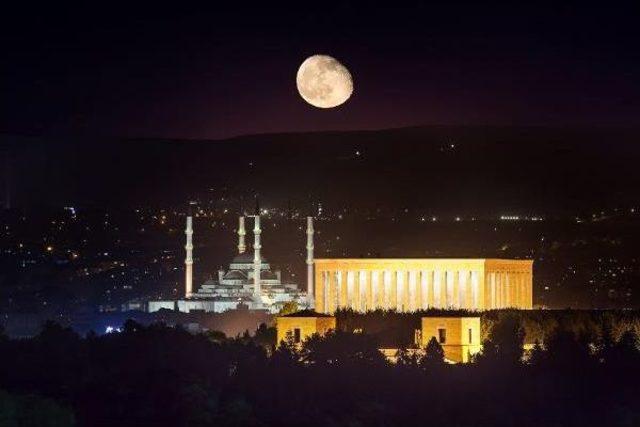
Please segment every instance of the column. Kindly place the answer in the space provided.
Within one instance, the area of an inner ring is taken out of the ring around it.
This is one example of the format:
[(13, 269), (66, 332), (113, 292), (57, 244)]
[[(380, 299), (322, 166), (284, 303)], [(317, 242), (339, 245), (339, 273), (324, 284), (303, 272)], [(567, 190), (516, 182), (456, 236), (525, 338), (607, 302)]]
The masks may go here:
[(445, 288), (445, 301), (444, 305), (447, 309), (452, 307), (453, 303), (453, 276), (451, 271), (445, 270), (445, 278), (444, 282)]
[(324, 284), (322, 300), (323, 300), (323, 313), (330, 313), (330, 299), (331, 287), (330, 289), (331, 283), (331, 272), (327, 271), (324, 271), (324, 279), (323, 284)]
[(348, 271), (346, 270), (341, 270), (341, 291), (339, 297), (339, 307), (344, 309), (349, 307), (348, 306), (347, 299), (348, 288), (347, 277)]
[(396, 274), (394, 270), (390, 271), (387, 271), (387, 273), (385, 281), (385, 285), (387, 289), (387, 295), (386, 310), (396, 309), (396, 296), (397, 292), (396, 285), (397, 281), (396, 280)]
[(418, 301), (420, 301), (419, 296), (419, 290), (417, 284), (417, 278), (418, 272), (415, 270), (409, 270), (407, 274), (408, 274), (408, 302), (407, 309), (412, 312), (416, 310), (418, 306)]
[(392, 271), (385, 270), (383, 274), (384, 290), (384, 309), (389, 310), (392, 306)]
[(511, 307), (517, 308), (519, 306), (517, 297), (518, 279), (518, 273), (516, 272), (511, 272), (509, 273), (510, 277), (509, 279), (510, 287), (510, 297)]
[(507, 290), (506, 276), (505, 272), (500, 271), (502, 272), (498, 273), (500, 274), (500, 294), (501, 308), (506, 308), (507, 306), (507, 302), (506, 298), (507, 294), (506, 290)]
[(320, 269), (317, 265), (314, 271), (314, 282), (318, 284), (314, 289), (315, 310), (320, 313), (324, 313), (326, 308), (324, 304), (324, 292), (325, 294), (324, 279), (325, 271)]
[(499, 295), (500, 305), (499, 303), (500, 308), (505, 308), (506, 306), (506, 279), (504, 273), (502, 271), (498, 273), (499, 275)]
[(509, 293), (509, 279), (507, 271), (502, 273), (503, 277), (503, 304), (504, 308), (508, 308), (510, 303), (508, 299)]
[(435, 270), (433, 276), (433, 307), (438, 308), (442, 308), (444, 299), (443, 290), (444, 286), (442, 286), (442, 271), (439, 270)]
[(366, 271), (361, 269), (358, 273), (358, 310), (361, 312), (365, 312), (368, 310), (367, 305), (367, 291), (368, 285), (366, 279)]
[[(431, 285), (432, 281), (430, 281), (428, 275), (430, 272), (423, 270), (419, 272), (420, 280), (421, 302), (419, 307), (423, 310), (427, 310), (432, 300), (432, 290), (429, 289)], [(429, 298), (431, 295), (431, 301)]]
[(333, 296), (334, 300), (333, 303), (335, 307), (334, 311), (340, 308), (341, 308), (341, 303), (340, 298), (342, 293), (343, 283), (343, 277), (342, 272), (343, 271), (339, 270), (335, 272), (336, 276), (336, 280), (335, 293)]
[(377, 283), (377, 289), (378, 289), (377, 293), (376, 306), (380, 309), (384, 309), (385, 294), (384, 279), (385, 273), (384, 275), (384, 270), (376, 271)]
[(498, 306), (497, 292), (496, 273), (492, 272), (488, 274), (490, 293), (490, 309), (496, 309)]
[(458, 273), (460, 274), (460, 292), (459, 296), (460, 306), (461, 309), (469, 309), (470, 305), (470, 294), (469, 290), (470, 286), (470, 271), (466, 270), (462, 270)]
[(526, 308), (533, 308), (533, 289), (532, 272), (528, 272), (526, 275), (527, 279), (526, 284), (527, 293)]
[(412, 311), (411, 307), (412, 303), (411, 299), (412, 295), (411, 291), (410, 270), (406, 270), (403, 274), (404, 280), (404, 298), (403, 303), (405, 312), (409, 312)]
[(473, 310), (479, 310), (480, 308), (479, 303), (478, 305), (479, 300), (478, 296), (479, 296), (479, 271), (471, 271), (470, 274), (471, 287), (470, 292), (470, 308)]
[(456, 270), (451, 271), (452, 277), (452, 295), (451, 306), (456, 309), (460, 308), (461, 301), (459, 297), (460, 295), (460, 271)]
[(496, 308), (503, 308), (502, 289), (503, 285), (502, 280), (502, 273), (500, 272), (495, 272), (496, 278), (496, 296), (497, 304)]
[(330, 314), (334, 312), (336, 308), (335, 303), (336, 300), (335, 295), (337, 284), (337, 272), (333, 271), (329, 271), (327, 272), (329, 279), (327, 290), (325, 298), (326, 303), (325, 306), (326, 307), (325, 312)]
[(380, 289), (379, 282), (378, 271), (371, 271), (371, 310), (376, 310), (379, 306), (379, 302), (378, 304)]
[(478, 270), (474, 271), (474, 275), (475, 279), (474, 283), (477, 283), (477, 287), (475, 289), (477, 292), (475, 296), (476, 298), (476, 303), (478, 310), (483, 310), (489, 306), (487, 298), (488, 294), (488, 283), (485, 272), (484, 265)]
[(504, 272), (504, 286), (505, 304), (505, 308), (510, 308), (512, 303), (510, 298), (511, 290), (511, 282), (510, 273), (508, 272)]
[(405, 277), (403, 271), (396, 271), (394, 275), (396, 280), (396, 302), (395, 306), (397, 312), (404, 312), (405, 310), (404, 299), (405, 301)]
[(427, 297), (427, 304), (426, 308), (432, 308), (435, 306), (434, 277), (434, 271), (429, 270), (424, 272), (426, 277)]
[(360, 288), (360, 270), (355, 270), (353, 271), (354, 277), (354, 287), (353, 308), (354, 310), (359, 311), (360, 309), (360, 297), (361, 293)]
[(375, 304), (372, 281), (373, 271), (369, 270), (365, 270), (365, 279), (367, 283), (366, 290), (367, 294), (366, 303), (366, 310), (375, 310)]
[(345, 308), (355, 309), (355, 272), (351, 270), (347, 270), (349, 271), (345, 271), (346, 275), (346, 286), (347, 284), (346, 295)]
[[(320, 313), (326, 313), (326, 306), (325, 301), (326, 289), (328, 280), (326, 280), (326, 272), (324, 271), (319, 272), (316, 268), (316, 281), (317, 285), (315, 289), (316, 294), (315, 296), (316, 306), (316, 310)], [(318, 275), (321, 278), (318, 281)]]

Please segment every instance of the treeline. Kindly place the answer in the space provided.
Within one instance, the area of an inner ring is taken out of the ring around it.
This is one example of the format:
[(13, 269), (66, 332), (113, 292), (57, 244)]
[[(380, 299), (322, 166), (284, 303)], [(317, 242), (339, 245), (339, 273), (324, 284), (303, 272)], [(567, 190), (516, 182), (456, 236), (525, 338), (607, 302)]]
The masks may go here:
[(483, 352), (469, 365), (449, 365), (444, 362), (442, 348), (432, 339), (423, 352), (401, 351), (397, 365), (389, 364), (379, 351), (375, 335), (339, 329), (323, 337), (313, 336), (299, 347), (287, 342), (272, 346), (273, 330), (263, 326), (254, 334), (229, 339), (219, 333), (192, 335), (179, 328), (156, 325), (145, 327), (129, 321), (120, 333), (84, 337), (50, 322), (34, 339), (18, 340), (0, 339), (0, 387), (13, 396), (37, 395), (73, 412), (73, 417), (48, 425), (111, 426), (422, 426), (640, 426), (640, 408), (637, 397), (640, 391), (640, 356), (637, 333), (631, 327), (617, 336), (609, 326), (593, 341), (560, 322), (526, 358), (522, 357), (526, 331), (516, 313), (501, 313), (486, 337)]
[(393, 310), (378, 310), (361, 313), (350, 310), (340, 310), (335, 313), (338, 329), (345, 331), (361, 330), (375, 337), (380, 346), (391, 348), (411, 346), (414, 340), (414, 331), (421, 328), (421, 318), (429, 316), (458, 316), (462, 315), (481, 316), (482, 341), (488, 338), (494, 326), (506, 317), (516, 317), (524, 330), (526, 344), (542, 343), (560, 327), (571, 331), (576, 335), (590, 341), (596, 341), (602, 337), (603, 331), (608, 330), (617, 341), (624, 332), (632, 329), (640, 336), (640, 310), (525, 310), (507, 309), (478, 312), (462, 310), (431, 309), (407, 313), (397, 312)]

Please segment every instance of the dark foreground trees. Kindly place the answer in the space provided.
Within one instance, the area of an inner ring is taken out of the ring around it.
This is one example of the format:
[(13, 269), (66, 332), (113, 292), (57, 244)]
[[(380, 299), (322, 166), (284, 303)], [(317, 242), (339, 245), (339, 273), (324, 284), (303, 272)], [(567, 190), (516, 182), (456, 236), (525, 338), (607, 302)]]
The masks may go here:
[(64, 411), (72, 411), (77, 426), (300, 426), (393, 426), (397, 425), (480, 426), (640, 426), (638, 342), (633, 331), (624, 332), (619, 339), (592, 341), (560, 327), (525, 363), (519, 359), (521, 338), (518, 322), (506, 322), (491, 334), (486, 354), (472, 365), (448, 365), (442, 361), (442, 350), (435, 340), (417, 360), (408, 351), (398, 365), (389, 365), (379, 353), (370, 335), (336, 332), (324, 338), (313, 337), (301, 348), (285, 344), (268, 356), (264, 347), (244, 338), (228, 339), (218, 336), (193, 336), (184, 331), (160, 326), (143, 327), (130, 322), (121, 333), (83, 338), (52, 323), (34, 340), (0, 340), (0, 387), (13, 396), (37, 395)]
[(0, 390), (0, 426), (5, 427), (71, 427), (75, 425), (73, 412), (53, 400), (31, 395), (23, 396), (12, 395), (4, 391)]

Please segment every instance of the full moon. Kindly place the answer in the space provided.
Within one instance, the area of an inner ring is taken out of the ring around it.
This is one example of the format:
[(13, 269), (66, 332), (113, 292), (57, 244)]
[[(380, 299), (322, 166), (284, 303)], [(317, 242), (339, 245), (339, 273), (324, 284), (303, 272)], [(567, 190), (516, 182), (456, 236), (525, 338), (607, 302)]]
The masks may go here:
[(314, 106), (320, 108), (331, 108), (339, 106), (348, 100), (353, 91), (353, 81), (351, 75), (345, 66), (333, 57), (326, 55), (313, 55), (305, 60), (300, 66), (297, 73), (296, 80), (297, 88), (301, 96), (305, 101)]

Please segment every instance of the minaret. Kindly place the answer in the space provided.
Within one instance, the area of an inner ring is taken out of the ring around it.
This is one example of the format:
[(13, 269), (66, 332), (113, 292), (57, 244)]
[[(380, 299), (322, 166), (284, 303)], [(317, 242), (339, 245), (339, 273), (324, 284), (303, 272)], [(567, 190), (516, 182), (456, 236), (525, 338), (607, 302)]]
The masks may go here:
[(254, 230), (254, 291), (254, 297), (258, 300), (260, 300), (261, 292), (260, 276), (261, 258), (261, 251), (260, 236), (261, 232), (260, 225), (260, 216), (255, 214), (254, 219), (255, 223)]
[(244, 253), (246, 249), (245, 240), (246, 231), (245, 230), (245, 219), (244, 215), (239, 217), (238, 236), (238, 251), (239, 255)]
[(307, 301), (309, 305), (309, 308), (314, 308), (314, 279), (313, 274), (314, 246), (313, 237), (314, 233), (313, 222), (313, 217), (309, 216), (307, 219), (307, 227), (306, 231), (307, 237), (307, 243), (306, 247), (307, 251), (307, 257), (306, 261), (307, 267)]
[(186, 227), (185, 231), (186, 239), (185, 251), (186, 249), (185, 268), (185, 297), (189, 299), (192, 295), (193, 285), (193, 246), (192, 242), (193, 228), (191, 205), (189, 205), (189, 210), (186, 219)]
[(260, 237), (261, 233), (260, 224), (260, 211), (258, 202), (256, 200), (256, 212), (254, 218), (254, 286), (254, 299), (257, 301), (261, 301), (260, 266), (261, 268), (261, 250)]

